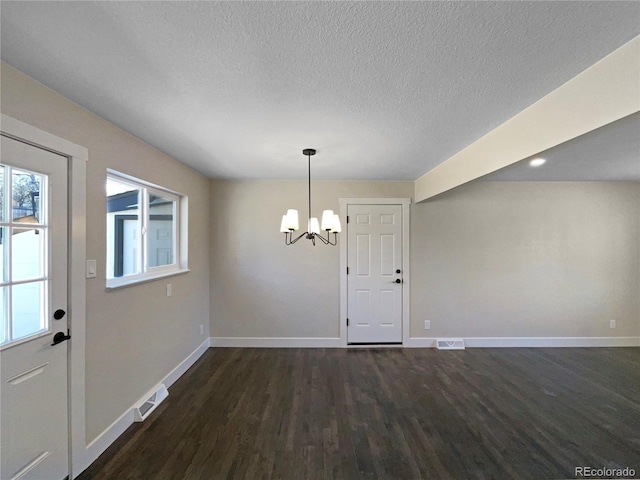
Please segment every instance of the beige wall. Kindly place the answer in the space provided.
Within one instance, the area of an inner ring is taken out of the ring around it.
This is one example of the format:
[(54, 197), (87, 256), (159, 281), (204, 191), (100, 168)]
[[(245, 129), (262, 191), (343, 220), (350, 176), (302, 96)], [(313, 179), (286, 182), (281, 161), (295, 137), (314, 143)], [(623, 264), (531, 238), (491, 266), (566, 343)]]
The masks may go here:
[[(87, 441), (94, 439), (205, 340), (208, 332), (209, 280), (209, 180), (192, 170), (6, 65), (2, 64), (1, 109), (3, 113), (87, 148), (89, 152), (87, 171), (87, 259), (97, 259), (99, 277), (87, 280), (86, 357), (86, 409)], [(189, 195), (189, 262), (191, 273), (109, 292), (105, 292), (106, 232), (105, 180), (108, 167)], [(173, 284), (173, 296), (166, 297), (166, 283)], [(199, 324), (205, 325), (205, 335), (199, 336)]]
[[(562, 337), (619, 337), (640, 335), (640, 183), (610, 182), (474, 182), (412, 207), (412, 328), (411, 337), (535, 337), (539, 336)], [(617, 329), (609, 329), (609, 319), (617, 319)], [(431, 330), (424, 331), (424, 320), (431, 320)]]
[[(218, 337), (310, 337), (335, 338), (339, 336), (339, 246), (333, 247), (322, 245), (312, 246), (308, 240), (302, 239), (293, 246), (284, 246), (284, 234), (279, 232), (281, 218), (288, 208), (299, 209), (301, 228), (305, 230), (307, 215), (307, 181), (222, 181), (212, 180), (211, 185), (211, 210), (212, 214), (211, 235), (211, 336)], [(323, 208), (339, 212), (339, 197), (396, 197), (411, 198), (414, 182), (374, 182), (340, 181), (334, 182), (314, 181), (312, 196), (314, 215), (320, 216)]]
[[(514, 182), (475, 182), (411, 207), (411, 337), (636, 337), (640, 335), (640, 183)], [(305, 240), (287, 248), (278, 229), (281, 216), (289, 207), (299, 209), (301, 224), (306, 218), (306, 183), (291, 181), (211, 181), (211, 337), (307, 337), (336, 338), (339, 334), (339, 253), (337, 247), (312, 246)], [(411, 182), (313, 182), (313, 201), (317, 215), (323, 207), (338, 210), (339, 197), (409, 197)], [(609, 319), (617, 319), (617, 329), (609, 329)], [(424, 320), (431, 320), (431, 330), (424, 330)]]

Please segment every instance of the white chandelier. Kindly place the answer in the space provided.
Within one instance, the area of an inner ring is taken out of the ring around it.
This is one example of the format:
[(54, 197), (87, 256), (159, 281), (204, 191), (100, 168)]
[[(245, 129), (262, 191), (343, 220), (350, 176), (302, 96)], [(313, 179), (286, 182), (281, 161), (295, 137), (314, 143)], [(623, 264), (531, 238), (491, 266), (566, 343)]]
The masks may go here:
[[(335, 246), (337, 243), (337, 234), (342, 231), (339, 216), (331, 210), (324, 210), (322, 216), (322, 223), (320, 227), (317, 217), (311, 217), (311, 180), (310, 157), (316, 154), (316, 149), (304, 149), (302, 153), (308, 157), (308, 222), (307, 231), (293, 239), (293, 232), (299, 230), (298, 211), (295, 209), (289, 209), (282, 219), (280, 231), (285, 234), (285, 245), (291, 245), (297, 242), (300, 238), (305, 237), (313, 242), (314, 247), (316, 243), (316, 238), (320, 240), (325, 244)], [(321, 229), (326, 232), (326, 238), (320, 234)], [(334, 234), (333, 241), (331, 240), (330, 233)]]

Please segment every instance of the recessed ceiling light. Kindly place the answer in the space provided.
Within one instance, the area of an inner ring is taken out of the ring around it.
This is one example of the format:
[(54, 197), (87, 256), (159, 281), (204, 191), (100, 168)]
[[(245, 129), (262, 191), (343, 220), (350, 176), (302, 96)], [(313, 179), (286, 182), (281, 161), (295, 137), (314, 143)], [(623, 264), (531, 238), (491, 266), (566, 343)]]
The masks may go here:
[(546, 162), (546, 159), (542, 158), (537, 158), (533, 159), (529, 162), (530, 166), (534, 167), (538, 167), (542, 165)]

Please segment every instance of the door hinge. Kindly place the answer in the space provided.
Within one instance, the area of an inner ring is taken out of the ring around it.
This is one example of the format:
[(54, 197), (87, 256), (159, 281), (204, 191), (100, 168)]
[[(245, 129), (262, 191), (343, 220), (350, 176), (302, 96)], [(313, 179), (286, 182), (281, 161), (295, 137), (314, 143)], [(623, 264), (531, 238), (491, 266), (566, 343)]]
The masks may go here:
[(346, 274), (349, 275), (349, 267), (346, 267)]
[(346, 223), (349, 223), (349, 216), (347, 216), (346, 219)]
[(349, 326), (349, 320), (347, 317), (346, 322), (347, 326)]

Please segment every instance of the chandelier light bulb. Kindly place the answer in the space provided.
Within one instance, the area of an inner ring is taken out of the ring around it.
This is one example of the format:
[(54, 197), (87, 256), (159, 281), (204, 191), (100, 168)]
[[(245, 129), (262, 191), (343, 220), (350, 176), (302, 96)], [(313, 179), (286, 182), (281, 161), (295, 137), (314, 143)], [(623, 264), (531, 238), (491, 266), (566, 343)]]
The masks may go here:
[(297, 230), (299, 229), (299, 225), (298, 212), (296, 209), (289, 209), (287, 212), (286, 217), (288, 218), (287, 227), (290, 230)]
[(331, 231), (335, 233), (340, 233), (341, 231), (341, 225), (339, 215), (335, 214), (334, 217), (333, 222), (333, 226)]
[(323, 231), (329, 231), (333, 230), (334, 216), (333, 211), (331, 210), (324, 210), (323, 213), (322, 218), (322, 222), (321, 227)]
[(318, 220), (316, 217), (312, 217), (309, 221), (308, 232), (312, 234), (316, 234), (316, 235), (320, 233), (320, 230)]
[(289, 231), (289, 226), (288, 228), (289, 223), (288, 219), (288, 215), (284, 214), (282, 218), (280, 230), (281, 233), (288, 233)]

